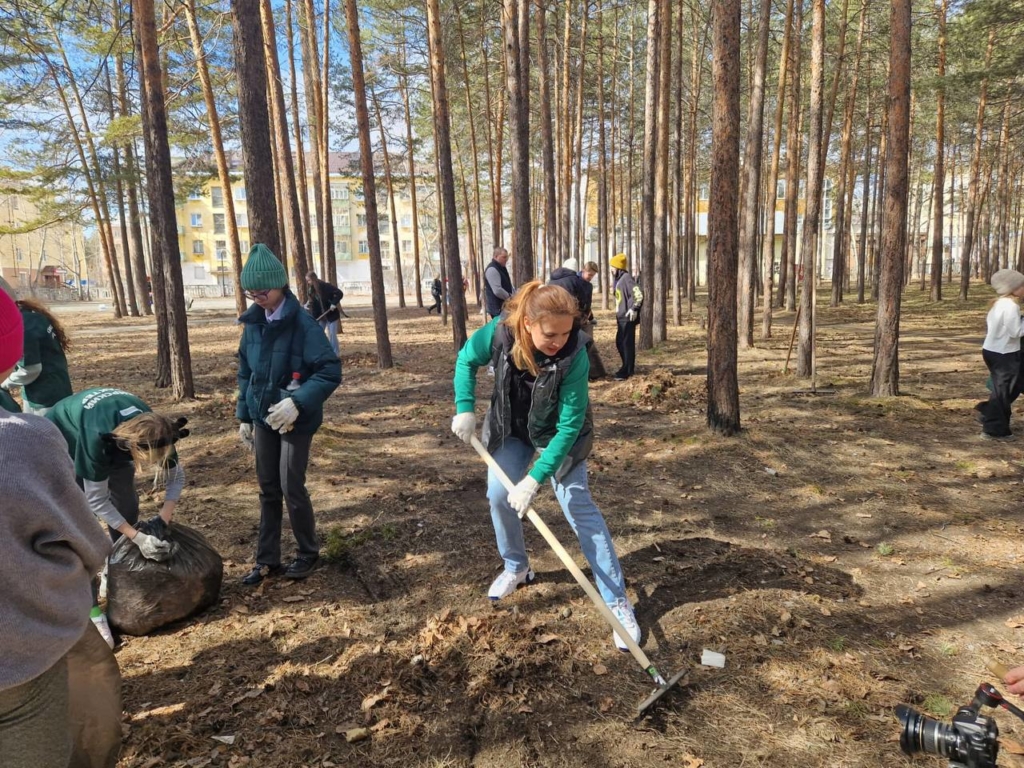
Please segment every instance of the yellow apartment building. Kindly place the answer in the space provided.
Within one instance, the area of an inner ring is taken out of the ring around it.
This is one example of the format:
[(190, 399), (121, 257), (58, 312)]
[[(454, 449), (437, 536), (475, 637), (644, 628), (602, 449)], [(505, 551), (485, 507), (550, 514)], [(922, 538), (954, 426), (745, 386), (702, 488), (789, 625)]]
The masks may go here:
[(0, 275), (16, 290), (46, 292), (51, 298), (72, 298), (77, 295), (81, 281), (90, 279), (90, 266), (87, 262), (85, 240), (82, 227), (72, 222), (56, 222), (33, 228), (40, 215), (39, 210), (29, 197), (13, 193), (0, 193)]
[[(191, 295), (228, 295), (234, 290), (224, 197), (232, 195), (236, 223), (244, 262), (251, 244), (246, 193), (239, 160), (232, 160), (232, 186), (228, 191), (216, 180), (207, 181), (191, 193), (176, 209), (184, 286)], [(332, 153), (330, 160), (330, 189), (337, 275), (322, 277), (351, 291), (369, 290), (370, 274), (365, 208), (358, 153)], [(434, 214), (434, 187), (432, 181), (417, 180), (421, 273), (426, 280), (438, 272), (438, 236)], [(413, 279), (413, 211), (408, 179), (404, 174), (396, 184), (396, 210), (399, 226), (398, 243), (406, 286), (411, 286)], [(378, 181), (378, 214), (385, 283), (388, 290), (395, 287), (395, 250), (389, 203), (381, 170)], [(311, 181), (308, 185), (310, 218), (314, 221), (311, 237), (313, 246), (312, 264), (319, 264), (319, 240), (315, 222), (315, 191)]]

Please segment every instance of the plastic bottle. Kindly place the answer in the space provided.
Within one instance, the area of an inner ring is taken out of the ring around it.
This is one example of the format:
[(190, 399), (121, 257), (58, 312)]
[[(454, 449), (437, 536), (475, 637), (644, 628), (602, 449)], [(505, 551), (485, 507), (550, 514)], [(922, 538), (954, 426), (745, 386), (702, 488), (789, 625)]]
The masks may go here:
[(286, 391), (291, 392), (298, 390), (301, 386), (300, 382), (301, 374), (298, 372), (292, 372), (292, 379), (286, 388)]

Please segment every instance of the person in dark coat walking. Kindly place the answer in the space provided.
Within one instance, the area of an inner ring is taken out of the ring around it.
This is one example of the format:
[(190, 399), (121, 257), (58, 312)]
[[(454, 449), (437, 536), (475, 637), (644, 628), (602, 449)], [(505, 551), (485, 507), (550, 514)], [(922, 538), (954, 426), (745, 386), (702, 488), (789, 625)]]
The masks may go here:
[(306, 308), (326, 333), (330, 341), (330, 345), (336, 356), (340, 356), (337, 336), (341, 311), (340, 304), (344, 294), (339, 288), (332, 284), (318, 278), (315, 271), (309, 271), (306, 276), (307, 285), (309, 289), (309, 296)]
[(442, 284), (439, 277), (435, 277), (431, 285), (431, 295), (434, 302), (432, 306), (427, 309), (429, 315), (436, 309), (440, 316), (442, 308)]
[[(580, 330), (584, 332), (591, 341), (587, 346), (587, 351), (591, 366), (589, 376), (591, 381), (603, 378), (607, 375), (593, 339), (593, 320), (592, 309), (593, 287), (589, 280), (584, 275), (577, 272), (578, 264), (576, 258), (570, 258), (551, 273), (548, 284), (559, 285), (576, 298), (580, 313)], [(588, 262), (588, 266), (594, 263)]]
[[(320, 555), (313, 510), (305, 482), (312, 437), (323, 422), (323, 404), (341, 382), (341, 364), (318, 325), (302, 308), (288, 287), (286, 269), (265, 244), (255, 244), (251, 250), (241, 275), (241, 285), (255, 304), (238, 318), (243, 328), (239, 349), (237, 417), (241, 442), (256, 454), (256, 467), (260, 490), (260, 525), (255, 567), (243, 578), (244, 585), (257, 585), (270, 574), (300, 579), (312, 573)], [(286, 569), (281, 560), (282, 502), (287, 506), (293, 534), (297, 543), (297, 554)]]

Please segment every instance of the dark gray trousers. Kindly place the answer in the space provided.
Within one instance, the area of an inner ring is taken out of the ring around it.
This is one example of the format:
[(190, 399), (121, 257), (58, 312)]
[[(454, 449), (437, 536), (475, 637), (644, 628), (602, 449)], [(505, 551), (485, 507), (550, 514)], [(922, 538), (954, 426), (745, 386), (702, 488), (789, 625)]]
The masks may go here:
[[(140, 501), (135, 480), (136, 473), (134, 464), (126, 464), (111, 471), (108, 481), (108, 487), (112, 504), (128, 523), (134, 526), (138, 521), (140, 513)], [(123, 535), (115, 529), (108, 529), (114, 543)]]
[(23, 684), (0, 691), (0, 760), (5, 768), (66, 768), (71, 757), (72, 747), (69, 723), (69, 693), (66, 655), (40, 676)]
[(297, 435), (292, 432), (282, 434), (256, 424), (254, 431), (256, 466), (260, 490), (260, 524), (256, 563), (260, 565), (277, 566), (281, 564), (282, 502), (287, 505), (291, 527), (297, 544), (297, 555), (315, 558), (319, 553), (319, 543), (316, 535), (314, 515), (310, 498), (305, 486), (306, 472), (313, 434)]

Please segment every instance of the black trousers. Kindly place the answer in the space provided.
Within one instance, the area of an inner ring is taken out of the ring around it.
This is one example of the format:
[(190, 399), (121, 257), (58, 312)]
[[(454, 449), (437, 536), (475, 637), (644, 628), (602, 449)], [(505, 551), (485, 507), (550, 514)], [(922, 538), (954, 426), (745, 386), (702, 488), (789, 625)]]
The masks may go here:
[(427, 309), (429, 315), (436, 309), (440, 315), (441, 311), (441, 299), (438, 295), (438, 297), (433, 297), (434, 304)]
[(617, 318), (616, 346), (622, 362), (622, 366), (616, 375), (622, 377), (632, 376), (635, 371), (636, 343), (636, 332), (637, 322), (632, 322), (624, 318)]
[(310, 498), (305, 486), (306, 472), (313, 434), (297, 435), (291, 432), (282, 435), (261, 425), (255, 425), (254, 432), (256, 467), (260, 490), (260, 525), (256, 561), (258, 565), (277, 566), (281, 564), (281, 543), (283, 504), (287, 506), (291, 528), (297, 544), (297, 555), (315, 558), (319, 553), (319, 542), (316, 535), (314, 515)]
[(1021, 377), (1021, 352), (998, 353), (983, 349), (983, 358), (990, 372), (992, 387), (989, 400), (978, 408), (982, 415), (982, 427), (985, 434), (998, 437), (1012, 434), (1010, 428), (1011, 405), (1017, 398), (1020, 393)]

